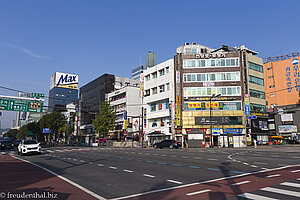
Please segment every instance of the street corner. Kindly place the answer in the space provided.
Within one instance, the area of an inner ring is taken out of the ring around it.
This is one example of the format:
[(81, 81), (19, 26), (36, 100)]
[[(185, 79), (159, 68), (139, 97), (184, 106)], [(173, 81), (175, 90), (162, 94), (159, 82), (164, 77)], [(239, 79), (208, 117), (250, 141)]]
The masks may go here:
[(79, 200), (86, 199), (88, 200), (101, 199), (96, 195), (92, 192), (63, 177), (54, 174), (39, 167), (15, 157), (9, 155), (5, 155), (0, 157), (0, 163), (1, 179), (6, 181), (0, 185), (0, 199), (51, 199), (74, 200)]

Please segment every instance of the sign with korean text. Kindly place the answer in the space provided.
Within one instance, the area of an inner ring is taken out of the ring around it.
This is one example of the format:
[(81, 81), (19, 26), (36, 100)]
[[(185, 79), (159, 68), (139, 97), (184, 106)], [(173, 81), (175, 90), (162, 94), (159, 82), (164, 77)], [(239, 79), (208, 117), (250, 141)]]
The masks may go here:
[(180, 100), (180, 96), (176, 96), (176, 105), (177, 103), (176, 110), (177, 122), (177, 126), (181, 126), (181, 109), (180, 105), (181, 101)]
[(206, 102), (205, 105), (206, 108), (219, 108), (219, 102)]
[(144, 122), (143, 121), (144, 125), (144, 128), (148, 127), (147, 126), (147, 122), (146, 115), (147, 117), (146, 112), (146, 108), (144, 108), (143, 116), (144, 120), (143, 118)]
[(201, 108), (201, 102), (197, 102), (199, 103), (188, 103), (188, 108)]
[(18, 111), (29, 112), (43, 112), (43, 102), (31, 101), (22, 100), (8, 99), (0, 99), (0, 110)]
[(249, 105), (245, 105), (245, 115), (250, 115), (250, 109)]
[(31, 95), (30, 96), (34, 98), (34, 97), (39, 98), (44, 98), (45, 96), (45, 94), (39, 93), (31, 93)]

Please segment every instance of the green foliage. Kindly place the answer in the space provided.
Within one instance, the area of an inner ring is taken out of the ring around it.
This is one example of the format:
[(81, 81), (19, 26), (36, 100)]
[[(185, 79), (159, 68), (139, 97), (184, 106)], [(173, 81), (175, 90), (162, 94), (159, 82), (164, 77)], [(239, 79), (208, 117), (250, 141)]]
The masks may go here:
[(27, 125), (23, 125), (20, 129), (20, 131), (17, 137), (17, 139), (25, 139), (27, 131), (28, 131), (28, 129)]
[(65, 116), (59, 112), (54, 112), (47, 114), (42, 117), (39, 122), (40, 131), (42, 131), (44, 127), (45, 128), (50, 128), (52, 132), (52, 136), (54, 133), (55, 137), (56, 140), (57, 136), (57, 132), (58, 133), (60, 128), (62, 128), (65, 124)]
[(18, 133), (19, 135), (19, 130), (15, 129), (10, 129), (6, 134), (5, 132), (4, 137), (8, 137), (13, 139), (17, 139)]
[(32, 122), (32, 123), (27, 124), (27, 130), (33, 133), (34, 134), (33, 138), (34, 137), (33, 139), (36, 139), (40, 141), (40, 140), (42, 136), (39, 125), (40, 124), (36, 122)]
[(99, 133), (102, 135), (107, 135), (109, 131), (114, 130), (116, 122), (116, 114), (114, 108), (113, 110), (111, 106), (109, 101), (104, 101), (106, 102), (100, 102), (99, 108), (99, 112), (95, 120), (93, 120), (94, 129)]
[(74, 126), (68, 125), (67, 124), (65, 125), (59, 129), (59, 133), (62, 134), (64, 133), (69, 136), (74, 132)]

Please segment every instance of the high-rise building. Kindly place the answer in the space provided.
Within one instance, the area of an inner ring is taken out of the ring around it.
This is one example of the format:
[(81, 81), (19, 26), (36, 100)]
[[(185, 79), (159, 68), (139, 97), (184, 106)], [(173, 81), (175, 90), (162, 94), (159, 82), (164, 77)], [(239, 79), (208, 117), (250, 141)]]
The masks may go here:
[(67, 73), (55, 72), (51, 77), (49, 95), (48, 111), (51, 112), (56, 111), (61, 112), (65, 112), (66, 110), (66, 105), (72, 103), (73, 103), (77, 104), (78, 98), (78, 80), (79, 76), (77, 75)]
[(265, 88), (266, 94), (267, 108), (273, 108), (279, 106), (292, 105), (298, 103), (299, 99), (300, 89), (300, 72), (299, 63), (300, 57), (298, 52), (290, 54), (287, 55), (274, 57), (272, 58), (268, 58), (264, 64), (264, 72)]
[(146, 55), (146, 68), (155, 66), (156, 64), (156, 53), (154, 52), (149, 51)]
[[(263, 64), (262, 59), (256, 56), (258, 53), (247, 48), (243, 45), (239, 47), (222, 46), (221, 48), (217, 49), (210, 48), (196, 43), (184, 43), (186, 44), (178, 48), (175, 57), (175, 89), (176, 111), (176, 136), (182, 136), (183, 143), (187, 143), (192, 147), (226, 146), (227, 147), (244, 147), (250, 139), (249, 135), (250, 125), (248, 123), (247, 117), (251, 115), (263, 115), (265, 111)], [(254, 121), (259, 128), (251, 132), (251, 136), (258, 140), (267, 141), (269, 132), (267, 126), (267, 120), (258, 116)]]
[(142, 65), (137, 67), (133, 69), (132, 70), (132, 79), (135, 80), (139, 81), (140, 79), (140, 75), (144, 72), (142, 71), (146, 68)]

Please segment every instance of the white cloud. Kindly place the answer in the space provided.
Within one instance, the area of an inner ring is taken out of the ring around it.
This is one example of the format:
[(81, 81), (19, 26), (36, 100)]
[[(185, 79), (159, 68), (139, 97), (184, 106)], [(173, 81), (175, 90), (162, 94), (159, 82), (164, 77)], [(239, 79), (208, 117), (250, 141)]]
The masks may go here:
[(35, 58), (50, 59), (54, 59), (54, 58), (47, 56), (41, 55), (34, 53), (30, 50), (23, 47), (18, 46), (8, 43), (4, 42), (0, 42), (1, 43), (14, 48), (19, 50)]

